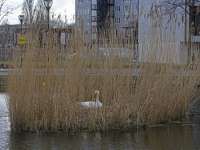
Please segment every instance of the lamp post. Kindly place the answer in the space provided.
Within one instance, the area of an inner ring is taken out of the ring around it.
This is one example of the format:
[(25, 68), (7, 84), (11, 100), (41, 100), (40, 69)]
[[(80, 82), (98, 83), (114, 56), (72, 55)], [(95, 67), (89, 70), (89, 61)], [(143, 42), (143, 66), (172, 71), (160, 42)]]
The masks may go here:
[(21, 35), (22, 33), (22, 26), (24, 18), (24, 15), (20, 15), (18, 16), (21, 23)]
[(44, 4), (47, 10), (48, 14), (48, 32), (49, 30), (49, 12), (51, 7), (53, 3), (53, 0), (44, 0)]
[[(18, 18), (19, 16), (19, 20), (21, 23), (21, 35), (22, 33), (22, 26), (24, 18), (24, 15), (19, 15)], [(22, 66), (22, 47), (21, 50), (21, 60), (20, 69)]]

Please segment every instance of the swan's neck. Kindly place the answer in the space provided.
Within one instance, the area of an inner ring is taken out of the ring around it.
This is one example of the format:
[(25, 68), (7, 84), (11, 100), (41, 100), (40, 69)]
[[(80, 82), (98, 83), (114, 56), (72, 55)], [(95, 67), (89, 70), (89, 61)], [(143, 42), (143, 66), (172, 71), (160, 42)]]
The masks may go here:
[(96, 96), (96, 102), (99, 103), (99, 93), (97, 93)]

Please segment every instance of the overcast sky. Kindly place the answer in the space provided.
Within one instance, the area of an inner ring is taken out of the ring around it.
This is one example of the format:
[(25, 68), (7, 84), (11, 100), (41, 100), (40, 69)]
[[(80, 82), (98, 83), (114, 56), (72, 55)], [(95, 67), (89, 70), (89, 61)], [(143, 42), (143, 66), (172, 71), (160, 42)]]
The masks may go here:
[[(75, 15), (75, 0), (53, 0), (53, 4), (51, 9), (50, 10), (51, 12), (55, 12), (56, 15), (57, 13), (58, 15), (60, 12), (63, 17), (63, 19), (66, 14), (68, 18), (68, 22), (72, 21), (72, 19), (71, 19), (73, 15), (74, 13)], [(20, 23), (18, 17), (22, 12), (22, 7), (19, 7), (18, 9), (13, 12), (13, 14), (12, 14), (5, 18), (9, 19), (8, 20), (8, 23), (11, 24), (16, 24)], [(22, 4), (24, 0), (7, 0), (9, 4)], [(35, 4), (37, 3), (37, 0), (34, 0)], [(4, 8), (6, 7), (5, 5)]]

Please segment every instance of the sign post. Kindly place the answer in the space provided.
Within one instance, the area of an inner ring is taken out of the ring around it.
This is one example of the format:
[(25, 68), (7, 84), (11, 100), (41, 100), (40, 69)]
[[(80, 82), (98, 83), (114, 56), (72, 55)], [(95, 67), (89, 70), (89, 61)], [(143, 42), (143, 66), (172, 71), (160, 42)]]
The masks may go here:
[(20, 48), (21, 46), (21, 66), (22, 68), (22, 45), (26, 44), (25, 43), (25, 35), (23, 34), (19, 34), (18, 37), (18, 44), (21, 45)]

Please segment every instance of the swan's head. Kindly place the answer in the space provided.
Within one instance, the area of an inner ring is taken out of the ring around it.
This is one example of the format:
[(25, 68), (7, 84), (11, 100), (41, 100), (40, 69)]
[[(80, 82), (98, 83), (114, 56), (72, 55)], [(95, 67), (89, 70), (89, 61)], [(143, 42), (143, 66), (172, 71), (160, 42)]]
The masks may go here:
[(100, 93), (99, 92), (98, 90), (94, 90), (93, 92), (95, 95)]

